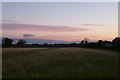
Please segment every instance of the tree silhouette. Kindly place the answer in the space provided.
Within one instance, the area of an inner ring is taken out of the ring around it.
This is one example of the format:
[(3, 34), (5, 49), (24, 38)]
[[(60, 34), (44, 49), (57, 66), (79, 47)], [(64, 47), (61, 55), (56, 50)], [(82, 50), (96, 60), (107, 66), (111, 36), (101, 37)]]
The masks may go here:
[(104, 42), (102, 40), (98, 40), (98, 46), (101, 47), (102, 47), (102, 46)]
[(2, 39), (2, 45), (8, 47), (8, 46), (12, 46), (12, 44), (13, 40), (9, 38), (6, 37)]
[(117, 49), (120, 48), (120, 37), (115, 37), (117, 38), (113, 39), (112, 44), (113, 42), (113, 47)]
[(87, 46), (88, 43), (89, 38), (88, 40), (88, 38), (84, 38), (84, 41)]
[(24, 44), (26, 43), (28, 43), (24, 40), (21, 39), (17, 41), (16, 45), (21, 47), (26, 45)]
[(80, 44), (84, 44), (84, 40), (82, 40)]

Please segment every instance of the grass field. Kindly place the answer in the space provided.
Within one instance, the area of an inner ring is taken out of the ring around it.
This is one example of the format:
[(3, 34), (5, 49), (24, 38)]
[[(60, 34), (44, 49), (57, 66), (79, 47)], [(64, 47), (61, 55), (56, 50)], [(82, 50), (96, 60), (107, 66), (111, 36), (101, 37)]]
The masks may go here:
[(3, 48), (3, 52), (2, 56), (3, 60), (3, 74), (3, 78), (116, 78), (117, 76), (118, 67), (118, 62), (117, 58), (118, 56), (118, 52), (116, 51), (112, 51), (96, 49), (75, 48), (74, 48)]

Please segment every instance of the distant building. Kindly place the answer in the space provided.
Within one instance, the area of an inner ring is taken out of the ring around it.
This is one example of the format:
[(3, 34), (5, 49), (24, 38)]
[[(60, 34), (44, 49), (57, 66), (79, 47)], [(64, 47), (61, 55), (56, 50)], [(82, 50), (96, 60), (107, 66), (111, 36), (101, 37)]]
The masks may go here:
[(113, 44), (111, 41), (104, 41), (104, 47), (111, 48), (112, 48)]
[(108, 47), (112, 47), (114, 45), (111, 43), (107, 43), (103, 46)]

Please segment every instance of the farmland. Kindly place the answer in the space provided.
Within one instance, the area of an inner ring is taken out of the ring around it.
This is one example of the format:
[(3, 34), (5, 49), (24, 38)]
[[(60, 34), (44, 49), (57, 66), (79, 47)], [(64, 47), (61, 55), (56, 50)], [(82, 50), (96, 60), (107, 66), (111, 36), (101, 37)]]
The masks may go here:
[(96, 49), (78, 48), (70, 47), (72, 48), (3, 48), (2, 60), (3, 62), (2, 67), (3, 65), (2, 71), (3, 69), (3, 75), (2, 73), (3, 78), (115, 78), (117, 77), (118, 65), (118, 52), (116, 51), (108, 50)]

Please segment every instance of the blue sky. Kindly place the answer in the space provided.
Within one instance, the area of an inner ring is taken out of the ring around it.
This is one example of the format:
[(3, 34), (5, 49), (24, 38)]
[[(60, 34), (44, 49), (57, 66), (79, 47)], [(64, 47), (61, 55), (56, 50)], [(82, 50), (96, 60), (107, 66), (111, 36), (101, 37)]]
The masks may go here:
[(12, 3), (3, 3), (3, 17), (6, 19), (20, 23), (40, 24), (57, 25), (62, 25), (66, 24), (72, 26), (70, 25), (80, 26), (80, 24), (86, 24), (88, 23), (99, 24), (116, 25), (117, 12), (117, 7), (115, 2), (37, 2), (22, 2), (24, 3), (20, 2), (15, 3), (10, 2)]
[[(20, 37), (25, 33), (29, 33), (38, 36), (40, 39), (42, 35), (43, 36), (45, 36), (41, 38), (47, 38), (51, 37), (51, 39), (70, 40), (79, 40), (84, 38), (85, 37), (89, 37), (93, 39), (107, 39), (111, 40), (113, 38), (117, 36), (118, 24), (118, 9), (117, 2), (8, 2), (4, 2), (2, 6), (3, 19), (3, 23), (7, 23), (14, 24), (18, 23), (21, 24), (42, 25), (54, 26), (56, 27), (65, 26), (77, 28), (88, 29), (90, 29), (86, 31), (72, 32), (62, 32), (62, 30), (60, 34), (60, 32), (55, 33), (53, 32), (46, 32), (26, 31), (20, 32), (15, 30), (4, 30), (4, 36), (17, 37), (19, 36)], [(64, 38), (62, 37), (70, 36), (72, 33), (73, 38), (68, 38), (70, 37)], [(14, 33), (12, 34), (8, 34), (8, 32), (7, 31)], [(77, 37), (82, 36), (79, 38)], [(58, 37), (59, 35), (61, 37)], [(107, 36), (109, 35), (110, 37)], [(55, 37), (56, 35), (57, 37)]]

